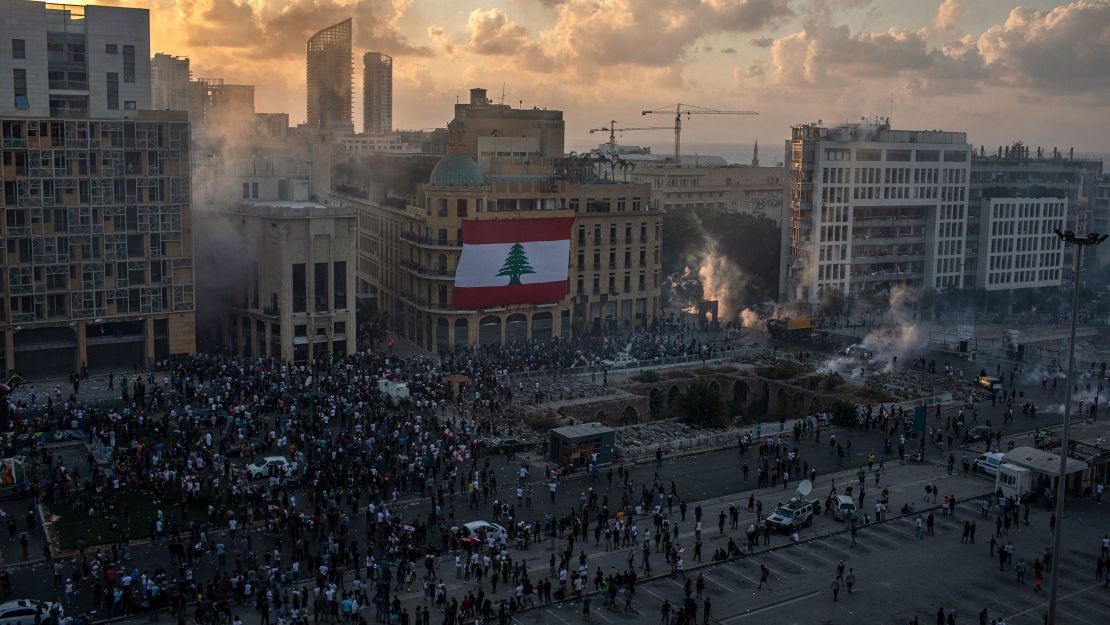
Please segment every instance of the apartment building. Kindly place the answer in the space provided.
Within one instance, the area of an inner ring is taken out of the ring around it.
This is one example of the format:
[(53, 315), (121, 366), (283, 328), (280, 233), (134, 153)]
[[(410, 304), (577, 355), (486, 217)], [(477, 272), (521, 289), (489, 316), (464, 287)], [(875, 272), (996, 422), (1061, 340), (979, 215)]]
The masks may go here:
[(564, 149), (565, 123), (562, 111), (536, 108), (514, 108), (503, 103), (495, 104), (488, 97), (485, 89), (475, 88), (470, 90), (469, 102), (455, 104), (453, 118), (448, 125), (448, 153), (470, 154), (483, 169), (488, 169), (493, 159), (521, 162), (541, 157), (558, 158), (563, 156)]
[(184, 112), (150, 111), (148, 11), (113, 7), (60, 5), (4, 0), (0, 4), (0, 48), (13, 53), (0, 55), (0, 91), (16, 96), (0, 98), (0, 137), (3, 222), (0, 226), (0, 253), (4, 270), (0, 278), (0, 324), (4, 367), (29, 379), (63, 377), (85, 365), (94, 370), (130, 370), (156, 360), (196, 353), (190, 182), (190, 128)]
[(326, 354), (342, 357), (354, 350), (355, 332), (354, 268), (357, 260), (357, 219), (353, 208), (309, 202), (251, 200), (239, 202), (225, 214), (227, 225), (242, 244), (237, 253), (244, 261), (223, 267), (225, 271), (238, 272), (238, 288), (226, 329), (225, 343), (235, 353), (250, 357), (274, 357), (287, 362), (305, 362)]
[(688, 165), (678, 166), (665, 162), (636, 161), (636, 165), (628, 174), (629, 181), (651, 184), (653, 207), (666, 210), (713, 209), (734, 213), (741, 213), (773, 219), (777, 224), (782, 221), (784, 190), (783, 179), (785, 168), (780, 166), (738, 165), (734, 164), (712, 165)]
[(964, 132), (894, 130), (884, 121), (828, 126), (818, 123), (792, 126), (792, 138), (786, 142), (787, 182), (787, 215), (782, 224), (783, 248), (780, 273), (780, 294), (786, 300), (817, 304), (828, 290), (854, 295), (867, 291), (885, 292), (899, 285), (955, 290), (964, 286), (964, 260), (967, 237), (968, 185), (971, 151)]
[[(599, 180), (589, 167), (575, 171), (568, 161), (555, 168), (567, 174), (551, 175), (552, 165), (498, 167), (500, 174), (484, 174), (470, 155), (452, 153), (437, 164), (422, 191), (422, 202), (417, 205), (396, 201), (377, 202), (334, 193), (328, 203), (354, 206), (360, 217), (358, 291), (371, 294), (379, 309), (387, 313), (394, 330), (428, 351), (441, 351), (455, 345), (502, 343), (522, 339), (569, 335), (576, 319), (582, 324), (611, 324), (631, 328), (649, 324), (659, 313), (661, 210), (651, 208), (648, 185)], [(561, 298), (480, 309), (459, 309), (452, 305), (458, 265), (463, 245), (462, 224), (463, 220), (527, 220), (549, 217), (572, 217), (567, 284)]]
[(2, 45), (0, 58), (0, 116), (10, 117), (119, 119), (137, 117), (137, 111), (151, 109), (149, 50), (149, 15), (147, 10), (90, 5), (86, 6), (53, 4), (23, 0), (0, 0), (0, 41)]

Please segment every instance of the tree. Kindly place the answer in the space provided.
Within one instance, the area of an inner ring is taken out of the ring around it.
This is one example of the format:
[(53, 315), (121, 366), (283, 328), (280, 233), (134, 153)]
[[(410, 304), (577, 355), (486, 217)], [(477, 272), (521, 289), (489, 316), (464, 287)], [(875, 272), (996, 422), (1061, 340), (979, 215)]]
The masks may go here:
[(728, 422), (728, 411), (727, 406), (720, 394), (719, 390), (705, 383), (699, 382), (694, 382), (676, 399), (675, 406), (679, 416), (683, 418), (689, 424), (701, 427), (711, 427), (715, 428), (724, 427)]
[(844, 400), (838, 400), (832, 407), (830, 411), (832, 424), (841, 427), (853, 428), (858, 420), (858, 414), (854, 405)]
[(523, 247), (520, 243), (515, 243), (511, 248), (509, 253), (501, 269), (497, 275), (510, 277), (508, 285), (521, 285), (520, 277), (523, 275), (536, 273), (529, 263)]

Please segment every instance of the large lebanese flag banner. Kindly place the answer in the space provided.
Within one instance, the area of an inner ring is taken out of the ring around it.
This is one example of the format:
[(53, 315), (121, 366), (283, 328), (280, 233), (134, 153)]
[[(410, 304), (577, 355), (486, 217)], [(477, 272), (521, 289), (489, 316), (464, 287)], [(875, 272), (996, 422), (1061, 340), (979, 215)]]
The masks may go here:
[(463, 245), (455, 276), (452, 307), (462, 309), (488, 308), (514, 304), (551, 302), (561, 300), (565, 296), (569, 262), (570, 238), (574, 217), (494, 220), (466, 220), (462, 221)]

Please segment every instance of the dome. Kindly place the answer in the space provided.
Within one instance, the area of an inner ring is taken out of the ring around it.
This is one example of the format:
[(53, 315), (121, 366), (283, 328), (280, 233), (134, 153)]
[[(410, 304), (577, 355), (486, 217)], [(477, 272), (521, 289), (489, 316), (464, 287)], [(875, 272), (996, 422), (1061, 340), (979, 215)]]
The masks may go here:
[(474, 159), (464, 154), (451, 154), (440, 160), (433, 169), (428, 182), (428, 186), (447, 187), (478, 187), (485, 186), (487, 182)]

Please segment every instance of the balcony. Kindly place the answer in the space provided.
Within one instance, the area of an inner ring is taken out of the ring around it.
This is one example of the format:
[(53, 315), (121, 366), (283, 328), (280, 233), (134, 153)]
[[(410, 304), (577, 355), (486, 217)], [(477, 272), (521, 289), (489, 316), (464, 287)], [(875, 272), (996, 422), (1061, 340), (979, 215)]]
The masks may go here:
[(462, 245), (461, 241), (444, 238), (440, 238), (422, 237), (409, 232), (401, 232), (400, 237), (401, 239), (422, 247), (426, 247), (436, 249), (459, 249)]
[(454, 280), (454, 272), (443, 269), (434, 269), (409, 261), (402, 260), (399, 265), (408, 272), (423, 278), (441, 280)]

